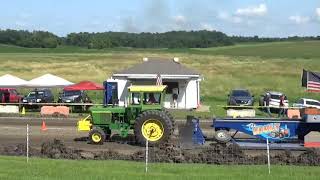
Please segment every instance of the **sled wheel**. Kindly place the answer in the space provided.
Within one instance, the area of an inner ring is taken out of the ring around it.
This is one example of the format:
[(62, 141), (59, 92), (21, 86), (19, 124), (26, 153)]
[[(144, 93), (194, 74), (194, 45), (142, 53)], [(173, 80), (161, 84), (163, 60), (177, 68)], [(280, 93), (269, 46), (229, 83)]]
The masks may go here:
[(214, 136), (217, 142), (224, 143), (226, 143), (230, 141), (231, 139), (231, 137), (229, 133), (227, 132), (229, 131), (223, 130), (219, 130), (217, 131), (216, 131)]

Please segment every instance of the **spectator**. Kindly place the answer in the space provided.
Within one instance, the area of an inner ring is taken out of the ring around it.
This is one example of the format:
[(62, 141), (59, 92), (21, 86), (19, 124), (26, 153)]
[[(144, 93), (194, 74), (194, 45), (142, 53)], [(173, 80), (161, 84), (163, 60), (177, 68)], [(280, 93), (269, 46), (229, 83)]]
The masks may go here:
[(264, 98), (264, 105), (266, 108), (266, 112), (268, 113), (269, 117), (272, 117), (270, 110), (270, 106), (268, 105), (270, 105), (270, 101), (271, 97), (270, 93), (267, 93), (265, 97)]
[(285, 113), (284, 101), (285, 97), (286, 96), (282, 95), (280, 96), (279, 109), (280, 107), (278, 117), (284, 117)]

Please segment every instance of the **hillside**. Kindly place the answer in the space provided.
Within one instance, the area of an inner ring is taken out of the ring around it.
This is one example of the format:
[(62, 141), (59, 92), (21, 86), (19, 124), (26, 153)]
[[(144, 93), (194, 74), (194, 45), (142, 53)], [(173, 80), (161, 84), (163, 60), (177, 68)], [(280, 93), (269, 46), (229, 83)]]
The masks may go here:
[(291, 103), (301, 97), (319, 98), (318, 94), (306, 93), (304, 89), (300, 86), (300, 80), (302, 68), (315, 71), (320, 71), (320, 53), (318, 49), (320, 46), (320, 41), (308, 41), (306, 42), (294, 42), (251, 44), (244, 44), (228, 47), (201, 49), (182, 49), (178, 50), (166, 49), (135, 49), (121, 48), (115, 49), (93, 50), (71, 47), (60, 47), (56, 49), (31, 49), (1, 45), (0, 48), (0, 75), (8, 73), (27, 79), (27, 80), (46, 73), (52, 73), (63, 77), (71, 81), (77, 82), (83, 80), (92, 80), (98, 82), (102, 82), (110, 76), (114, 72), (129, 67), (134, 64), (141, 62), (143, 57), (162, 57), (166, 58), (179, 57), (183, 64), (200, 72), (203, 76), (203, 80), (201, 83), (201, 96), (203, 103), (211, 106), (215, 114), (224, 114), (220, 105), (225, 105), (228, 92), (233, 88), (246, 88), (250, 90), (255, 94), (255, 98), (258, 99), (261, 93), (267, 90), (272, 90), (281, 91), (287, 94)]
[(300, 41), (296, 42), (283, 42), (265, 43), (245, 44), (247, 43), (240, 44), (233, 46), (222, 47), (216, 48), (211, 48), (195, 49), (209, 54), (219, 55), (242, 56), (255, 56), (273, 58), (303, 58), (307, 59), (312, 58), (320, 58), (320, 52), (319, 50), (320, 46), (320, 41)]
[(188, 53), (192, 54), (213, 55), (241, 56), (254, 56), (272, 58), (302, 58), (307, 59), (320, 57), (320, 51), (318, 50), (320, 46), (320, 41), (295, 41), (291, 42), (284, 42), (262, 43), (241, 43), (236, 45), (230, 46), (210, 48), (171, 49), (165, 48), (113, 48), (97, 50), (98, 49), (90, 49), (73, 46), (60, 46), (56, 48), (26, 48), (17, 46), (0, 44), (0, 53), (99, 53), (122, 52), (129, 52), (134, 51), (150, 53)]

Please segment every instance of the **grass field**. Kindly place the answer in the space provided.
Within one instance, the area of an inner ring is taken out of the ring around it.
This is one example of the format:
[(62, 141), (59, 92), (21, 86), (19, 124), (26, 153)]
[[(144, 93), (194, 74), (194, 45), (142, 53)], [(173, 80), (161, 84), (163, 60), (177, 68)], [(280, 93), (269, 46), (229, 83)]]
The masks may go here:
[(186, 66), (194, 69), (201, 73), (203, 77), (201, 84), (201, 98), (204, 104), (210, 105), (212, 109), (211, 113), (221, 116), (225, 113), (220, 106), (225, 105), (228, 92), (234, 88), (247, 88), (253, 92), (257, 101), (259, 97), (264, 91), (269, 90), (281, 91), (287, 94), (290, 101), (293, 102), (302, 97), (306, 97), (319, 99), (319, 94), (311, 93), (307, 93), (301, 86), (301, 77), (302, 69), (306, 69), (320, 72), (320, 41), (307, 41), (305, 42), (287, 42), (252, 44), (243, 44), (227, 47), (200, 49), (139, 49), (125, 48), (98, 50), (89, 50), (84, 48), (72, 47), (62, 47), (55, 49), (32, 49), (22, 48), (4, 45), (0, 45), (0, 75), (9, 73), (28, 80), (46, 73), (53, 73), (74, 82), (78, 82), (82, 80), (92, 80), (100, 83), (110, 77), (112, 73), (129, 67), (137, 63), (142, 62), (142, 57), (157, 57), (166, 58), (179, 57), (182, 63)]
[(297, 179), (319, 179), (320, 175), (319, 167), (289, 166), (271, 166), (271, 175), (268, 174), (267, 166), (255, 166), (233, 165), (229, 166), (219, 165), (191, 164), (165, 164), (158, 163), (149, 165), (149, 170), (147, 174), (144, 171), (144, 163), (131, 162), (125, 161), (97, 161), (81, 160), (77, 161), (73, 160), (55, 160), (47, 159), (31, 158), (28, 164), (26, 163), (26, 159), (22, 157), (10, 157), (0, 156), (0, 179), (13, 180), (19, 179), (38, 180), (69, 179), (67, 180), (92, 179), (111, 179), (118, 180), (151, 179), (164, 179), (168, 180), (173, 179), (200, 179), (235, 179), (239, 180), (244, 179), (264, 180), (271, 179), (286, 179), (290, 180)]
[(208, 54), (221, 55), (244, 56), (254, 56), (272, 58), (305, 58), (303, 59), (320, 58), (320, 53), (318, 50), (320, 46), (320, 41), (301, 41), (299, 42), (281, 42), (265, 43), (243, 44), (239, 44), (234, 46), (230, 46), (217, 48), (210, 48), (196, 49), (203, 52), (207, 52)]

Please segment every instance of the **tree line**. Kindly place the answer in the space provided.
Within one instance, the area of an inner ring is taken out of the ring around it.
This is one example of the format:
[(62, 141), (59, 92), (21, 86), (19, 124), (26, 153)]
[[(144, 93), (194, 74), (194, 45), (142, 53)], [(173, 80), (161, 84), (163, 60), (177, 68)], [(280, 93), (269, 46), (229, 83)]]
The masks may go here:
[(43, 31), (35, 31), (31, 32), (23, 30), (13, 30), (7, 29), (9, 30), (0, 30), (0, 43), (5, 44), (17, 45), (18, 46), (33, 48), (56, 48), (60, 43), (61, 39), (57, 36), (52, 33)]
[(192, 31), (188, 32), (184, 31), (170, 31), (172, 32), (158, 33), (140, 33), (114, 32), (92, 33), (72, 33), (67, 35), (66, 40), (66, 44), (69, 45), (79, 46), (97, 49), (117, 47), (149, 48), (199, 48), (221, 46), (231, 45), (233, 44), (229, 38), (224, 33), (213, 31)]
[(75, 33), (71, 33), (64, 37), (60, 37), (50, 32), (42, 31), (36, 31), (14, 30), (8, 29), (6, 30), (0, 30), (0, 43), (4, 44), (8, 44), (31, 48), (55, 48), (60, 45), (64, 45), (84, 47), (91, 49), (99, 49), (119, 47), (148, 48), (202, 48), (232, 45), (241, 42), (264, 42), (285, 41), (289, 40), (293, 41), (302, 40), (320, 40), (320, 36), (314, 37), (297, 37), (297, 36), (285, 38), (267, 38), (255, 36), (250, 37), (238, 36), (230, 36), (218, 31), (208, 31), (204, 30), (196, 31), (173, 31), (161, 33), (145, 33), (111, 32), (91, 33), (85, 32)]

